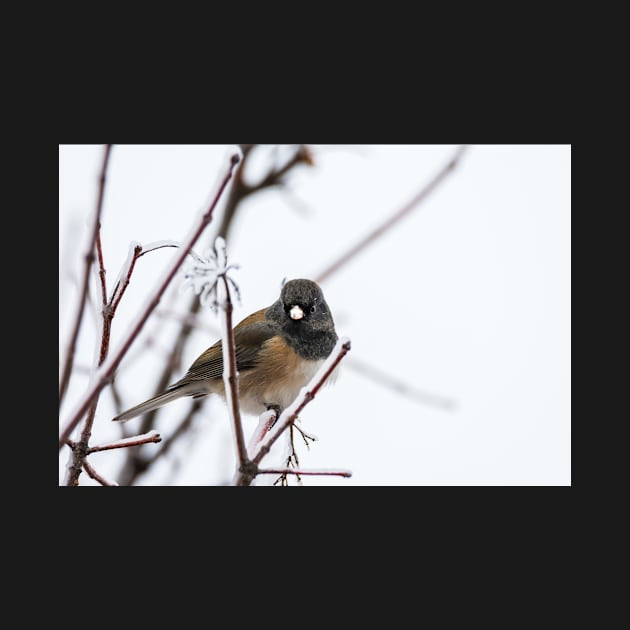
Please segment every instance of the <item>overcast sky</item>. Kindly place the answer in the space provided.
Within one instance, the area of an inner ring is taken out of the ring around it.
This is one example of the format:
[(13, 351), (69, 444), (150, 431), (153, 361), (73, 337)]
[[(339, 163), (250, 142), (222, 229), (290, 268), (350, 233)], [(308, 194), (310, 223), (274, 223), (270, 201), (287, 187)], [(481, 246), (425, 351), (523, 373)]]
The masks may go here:
[[(321, 284), (339, 333), (353, 343), (336, 383), (323, 389), (301, 414), (301, 427), (319, 439), (309, 449), (297, 443), (301, 467), (351, 470), (353, 477), (303, 477), (303, 485), (571, 485), (571, 145), (471, 145), (456, 169), (408, 216)], [(298, 167), (288, 179), (288, 190), (270, 190), (250, 198), (241, 208), (228, 243), (229, 259), (240, 266), (232, 275), (240, 287), (241, 303), (235, 305), (234, 322), (276, 300), (283, 278), (313, 277), (403, 206), (446, 164), (457, 145), (311, 145), (316, 165)], [(132, 242), (183, 241), (199, 213), (207, 207), (233, 145), (116, 145), (112, 152), (102, 219), (102, 242), (110, 292)], [(60, 358), (64, 350), (75, 309), (87, 224), (95, 205), (103, 145), (60, 145), (59, 236)], [(234, 469), (234, 450), (224, 402), (210, 398), (188, 436), (171, 454), (138, 480), (138, 485), (205, 485), (230, 482)], [(171, 318), (189, 303), (179, 275), (120, 367), (116, 382), (126, 407), (148, 399), (176, 330)], [(112, 347), (118, 344), (176, 250), (164, 249), (140, 258), (113, 324)], [(77, 400), (86, 390), (96, 345), (92, 310), (84, 320), (73, 378), (59, 416), (64, 427)], [(221, 334), (218, 316), (204, 308), (204, 326), (191, 337), (179, 376)], [(120, 429), (110, 421), (117, 411), (107, 388), (101, 395), (91, 444), (120, 438)], [(159, 417), (158, 429), (166, 436), (191, 403), (184, 398), (169, 405)], [(93, 454), (89, 460), (100, 473), (114, 480), (122, 460), (119, 452)], [(362, 373), (361, 366), (370, 366), (417, 393), (403, 393)], [(254, 181), (265, 168), (272, 147), (260, 148), (246, 175)], [(195, 248), (203, 254), (219, 220), (214, 220)], [(68, 453), (64, 447), (59, 456), (59, 480), (62, 484)], [(278, 465), (284, 448), (281, 444), (264, 463)], [(430, 402), (430, 397), (455, 402), (451, 410)], [(257, 418), (243, 418), (247, 434), (256, 427)], [(126, 423), (129, 430), (141, 426), (139, 417)], [(97, 485), (83, 473), (80, 485)]]

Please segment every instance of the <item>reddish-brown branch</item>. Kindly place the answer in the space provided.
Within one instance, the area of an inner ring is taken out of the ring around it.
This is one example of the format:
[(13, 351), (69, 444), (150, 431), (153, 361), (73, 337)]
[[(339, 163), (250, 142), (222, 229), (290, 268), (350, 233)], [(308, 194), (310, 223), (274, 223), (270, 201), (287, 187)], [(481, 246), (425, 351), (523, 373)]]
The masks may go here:
[[(102, 211), (107, 169), (112, 146), (108, 143), (105, 147), (102, 166), (99, 181), (99, 187), (96, 208), (94, 214), (90, 236), (84, 256), (85, 261), (78, 306), (73, 327), (68, 345), (60, 382), (59, 395), (59, 408), (61, 404), (67, 390), (72, 370), (78, 337), (83, 317), (84, 310), (87, 299), (91, 266), (93, 262), (95, 244), (100, 224), (100, 218)], [(60, 449), (65, 440), (60, 440)]]
[(101, 485), (106, 486), (119, 486), (119, 484), (115, 482), (111, 482), (106, 479), (96, 472), (96, 470), (91, 466), (86, 459), (83, 463), (83, 467), (89, 476), (100, 483)]
[(240, 158), (235, 153), (232, 158), (227, 172), (223, 178), (215, 195), (208, 209), (202, 216), (161, 281), (149, 302), (138, 316), (117, 352), (101, 366), (88, 390), (78, 404), (76, 409), (71, 415), (59, 437), (59, 449), (61, 449), (74, 429), (102, 389), (111, 379), (119, 364), (138, 335), (152, 312), (158, 304), (164, 292), (176, 274), (189, 252), (211, 220), (213, 212), (227, 184), (232, 176), (233, 170)]
[(125, 448), (139, 445), (147, 443), (159, 443), (162, 439), (160, 435), (157, 431), (152, 431), (144, 435), (130, 437), (99, 445), (90, 447), (86, 450), (88, 454), (96, 452), (120, 448)]
[(234, 335), (232, 327), (232, 314), (233, 308), (227, 276), (223, 274), (220, 278), (224, 287), (225, 297), (223, 304), (224, 320), (223, 318), (224, 329), (222, 337), (223, 369), (223, 377), (228, 405), (228, 411), (234, 432), (239, 468), (247, 464), (248, 458), (239, 406), (238, 373), (237, 368)]
[(102, 306), (105, 307), (107, 303), (106, 276), (106, 271), (104, 265), (104, 261), (102, 249), (102, 244), (100, 234), (100, 228), (101, 226), (99, 221), (98, 230), (96, 236), (96, 246), (99, 268), (99, 274), (101, 290), (101, 294)]
[(282, 167), (270, 171), (263, 180), (254, 186), (245, 185), (246, 190), (245, 195), (249, 194), (253, 191), (275, 186), (282, 184), (284, 175), (290, 171), (295, 166), (300, 163), (304, 163), (308, 165), (313, 165), (314, 163), (312, 155), (308, 148), (304, 145), (300, 145), (296, 151), (288, 161)]
[(465, 146), (461, 146), (456, 151), (449, 161), (428, 184), (403, 207), (374, 230), (367, 235), (330, 265), (315, 278), (316, 282), (321, 283), (327, 278), (360, 252), (371, 243), (397, 223), (408, 214), (434, 190), (447, 175), (454, 170), (466, 148)]
[(246, 183), (243, 178), (243, 174), (245, 163), (251, 151), (256, 145), (240, 145), (243, 152), (243, 164), (238, 170), (225, 207), (223, 217), (217, 235), (226, 238), (237, 208), (241, 201), (253, 194), (269, 188), (283, 184), (285, 175), (295, 167), (300, 164), (313, 165), (314, 163), (311, 151), (306, 145), (299, 145), (289, 160), (281, 167), (277, 169), (271, 169), (259, 183), (252, 185)]
[(93, 404), (89, 409), (80, 437), (79, 442), (74, 445), (70, 454), (65, 481), (65, 485), (70, 486), (79, 486), (79, 476), (84, 466), (86, 457), (88, 453), (88, 445), (95, 416), (96, 410), (96, 404)]
[(139, 245), (135, 245), (131, 260), (127, 272), (124, 276), (122, 286), (121, 286), (119, 281), (115, 287), (109, 305), (112, 319), (125, 291), (129, 285), (131, 276), (135, 267), (136, 262), (143, 252), (143, 248)]
[(454, 399), (422, 390), (408, 383), (396, 378), (387, 372), (376, 367), (364, 361), (358, 360), (356, 356), (348, 359), (345, 364), (347, 369), (354, 370), (379, 386), (388, 388), (398, 394), (405, 396), (422, 404), (429, 405), (441, 408), (446, 411), (454, 411), (458, 405)]
[[(78, 485), (78, 481), (85, 459), (89, 453), (94, 451), (88, 446), (90, 439), (98, 401), (97, 396), (90, 408), (82, 431), (80, 441), (77, 447), (73, 448), (70, 458), (70, 463), (65, 485), (74, 486)], [(106, 295), (103, 295), (101, 344), (98, 365), (102, 365), (108, 355), (109, 349), (112, 323), (116, 308), (120, 299), (112, 306), (116, 292), (119, 287), (118, 283), (108, 305)], [(133, 255), (125, 276), (125, 280), (120, 293), (121, 298), (128, 284), (137, 257), (142, 248), (138, 244), (134, 249)], [(103, 291), (105, 291), (105, 275), (100, 236), (99, 232), (96, 240), (100, 271), (101, 285)]]
[(338, 476), (340, 476), (348, 478), (352, 476), (352, 471), (334, 470), (315, 470), (317, 469), (309, 470), (303, 470), (295, 468), (266, 468), (264, 469), (258, 469), (258, 474), (277, 474), (284, 475), (291, 474), (299, 476), (306, 475)]

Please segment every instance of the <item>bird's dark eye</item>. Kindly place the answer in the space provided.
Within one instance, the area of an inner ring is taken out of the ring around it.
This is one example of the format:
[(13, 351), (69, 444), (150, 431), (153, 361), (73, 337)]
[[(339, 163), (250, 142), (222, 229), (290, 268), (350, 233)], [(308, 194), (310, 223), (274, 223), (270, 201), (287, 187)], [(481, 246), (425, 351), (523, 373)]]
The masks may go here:
[(310, 312), (313, 313), (316, 311), (316, 307), (313, 305), (312, 307), (311, 305)]

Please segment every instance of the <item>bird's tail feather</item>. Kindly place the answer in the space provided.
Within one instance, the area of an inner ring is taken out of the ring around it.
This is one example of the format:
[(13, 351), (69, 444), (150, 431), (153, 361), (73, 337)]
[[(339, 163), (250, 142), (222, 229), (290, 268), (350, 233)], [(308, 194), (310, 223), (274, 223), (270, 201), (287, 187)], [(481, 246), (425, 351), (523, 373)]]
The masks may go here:
[(112, 420), (116, 422), (125, 422), (133, 418), (154, 410), (170, 402), (183, 396), (195, 394), (190, 387), (182, 386), (162, 393), (152, 398), (129, 409), (115, 417)]

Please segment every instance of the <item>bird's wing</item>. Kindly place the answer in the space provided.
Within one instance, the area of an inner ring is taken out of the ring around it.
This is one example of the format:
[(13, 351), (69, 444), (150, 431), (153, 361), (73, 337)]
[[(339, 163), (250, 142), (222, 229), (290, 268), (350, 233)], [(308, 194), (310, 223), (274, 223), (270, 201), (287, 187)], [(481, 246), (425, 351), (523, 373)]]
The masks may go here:
[[(276, 329), (264, 319), (264, 308), (242, 320), (234, 329), (234, 338), (236, 349), (237, 370), (242, 371), (257, 365), (258, 355), (262, 344), (276, 334)], [(199, 356), (191, 366), (185, 376), (171, 387), (175, 388), (191, 382), (222, 377), (223, 372), (222, 341), (219, 340)]]

